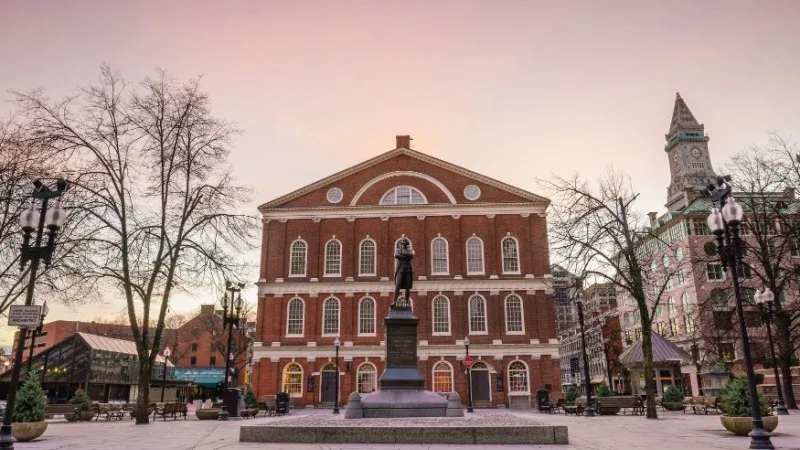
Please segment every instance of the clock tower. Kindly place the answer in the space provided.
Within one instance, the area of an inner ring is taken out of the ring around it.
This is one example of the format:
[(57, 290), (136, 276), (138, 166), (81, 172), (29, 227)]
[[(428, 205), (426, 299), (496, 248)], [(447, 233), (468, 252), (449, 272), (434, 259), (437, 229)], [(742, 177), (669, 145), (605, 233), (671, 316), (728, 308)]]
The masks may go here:
[(704, 132), (704, 125), (697, 122), (695, 118), (678, 92), (676, 96), (669, 132), (665, 135), (666, 140), (665, 151), (668, 155), (671, 177), (671, 181), (668, 190), (668, 198), (666, 206), (669, 211), (675, 211), (684, 208), (699, 195), (699, 190), (710, 183), (716, 176), (713, 170), (708, 149), (709, 138)]

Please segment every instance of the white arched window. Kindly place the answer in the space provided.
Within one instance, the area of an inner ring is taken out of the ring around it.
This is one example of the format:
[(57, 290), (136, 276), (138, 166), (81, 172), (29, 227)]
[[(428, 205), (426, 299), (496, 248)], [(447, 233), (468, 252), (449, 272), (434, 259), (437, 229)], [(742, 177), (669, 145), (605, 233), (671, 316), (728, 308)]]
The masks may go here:
[(485, 273), (484, 264), (483, 242), (480, 238), (473, 236), (468, 239), (466, 243), (467, 257), (467, 271), (468, 275), (477, 275)]
[(299, 238), (291, 244), (290, 251), (290, 271), (289, 276), (306, 276), (307, 243)]
[(289, 301), (287, 316), (287, 330), (286, 332), (287, 336), (302, 336), (304, 331), (304, 301), (300, 298), (294, 298)]
[(480, 295), (476, 294), (470, 297), (468, 305), (469, 313), (469, 334), (486, 334), (487, 332), (485, 299)]
[(380, 205), (392, 205), (427, 204), (428, 202), (422, 192), (415, 188), (408, 186), (399, 186), (390, 190), (384, 194), (380, 201)]
[(339, 334), (340, 305), (338, 299), (334, 297), (327, 298), (323, 305), (323, 335), (336, 336)]
[(442, 295), (437, 295), (433, 301), (433, 335), (450, 335), (450, 319), (449, 302), (448, 298)]
[(357, 389), (359, 394), (368, 394), (377, 390), (377, 369), (371, 362), (363, 362), (357, 369)]
[(368, 238), (361, 241), (359, 248), (359, 275), (364, 276), (372, 276), (376, 275), (376, 244), (374, 240)]
[(517, 294), (508, 295), (505, 300), (506, 326), (506, 334), (520, 334), (524, 333), (523, 312), (522, 300)]
[(359, 324), (358, 335), (366, 335), (375, 336), (375, 301), (370, 297), (363, 297), (359, 303)]
[(526, 364), (521, 361), (514, 361), (509, 364), (508, 369), (508, 384), (510, 393), (525, 393), (529, 392), (529, 387), (528, 370)]
[(330, 239), (325, 246), (325, 276), (341, 276), (341, 259), (342, 255), (341, 248), (341, 242), (335, 239)]
[(519, 253), (518, 244), (517, 239), (511, 236), (507, 236), (501, 241), (503, 261), (503, 273), (512, 274), (520, 274)]
[(673, 298), (669, 297), (667, 304), (668, 313), (670, 317), (671, 317), (677, 314), (677, 311), (675, 302)]
[(291, 363), (284, 367), (282, 390), (292, 396), (297, 397), (302, 396), (303, 390), (303, 371), (301, 366), (296, 363)]
[(692, 311), (692, 306), (690, 302), (689, 297), (687, 292), (684, 292), (681, 297), (681, 303), (682, 309), (684, 313), (688, 313)]
[(453, 391), (453, 370), (451, 365), (445, 361), (438, 361), (433, 368), (433, 392), (442, 392), (449, 393)]
[(448, 254), (448, 244), (446, 238), (438, 237), (433, 239), (431, 246), (431, 275), (446, 275), (449, 273)]

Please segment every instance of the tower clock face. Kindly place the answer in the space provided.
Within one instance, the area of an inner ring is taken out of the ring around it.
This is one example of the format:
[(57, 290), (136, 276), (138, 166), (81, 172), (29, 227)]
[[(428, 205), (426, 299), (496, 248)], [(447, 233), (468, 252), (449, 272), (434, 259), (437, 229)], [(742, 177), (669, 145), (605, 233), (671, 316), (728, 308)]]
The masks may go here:
[(702, 155), (702, 151), (699, 148), (695, 147), (691, 149), (691, 154), (695, 159), (699, 159)]

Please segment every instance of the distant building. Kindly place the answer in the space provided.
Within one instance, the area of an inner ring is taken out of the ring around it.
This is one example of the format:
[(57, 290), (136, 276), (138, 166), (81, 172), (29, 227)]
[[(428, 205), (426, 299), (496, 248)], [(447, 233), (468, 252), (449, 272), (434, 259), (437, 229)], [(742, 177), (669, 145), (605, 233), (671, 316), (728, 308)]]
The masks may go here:
[(564, 268), (554, 263), (550, 268), (553, 279), (553, 295), (556, 314), (556, 328), (558, 333), (565, 332), (574, 328), (577, 320), (575, 309), (570, 297), (570, 294), (576, 285), (576, 277)]

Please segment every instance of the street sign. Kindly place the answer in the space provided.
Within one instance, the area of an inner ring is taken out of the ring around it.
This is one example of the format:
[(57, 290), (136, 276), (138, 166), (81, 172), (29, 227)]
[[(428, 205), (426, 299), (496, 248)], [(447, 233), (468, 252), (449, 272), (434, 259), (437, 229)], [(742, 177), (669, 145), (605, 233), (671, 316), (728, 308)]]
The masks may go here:
[(471, 356), (467, 356), (464, 360), (464, 364), (467, 368), (471, 368), (474, 363), (474, 361), (472, 357)]
[(9, 307), (8, 324), (10, 326), (17, 326), (21, 328), (27, 328), (31, 329), (36, 328), (40, 325), (42, 306), (40, 305), (33, 305), (29, 306), (19, 305), (13, 305)]

